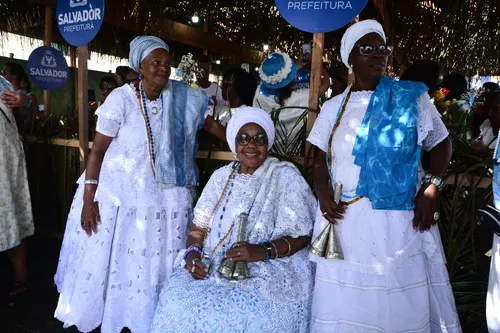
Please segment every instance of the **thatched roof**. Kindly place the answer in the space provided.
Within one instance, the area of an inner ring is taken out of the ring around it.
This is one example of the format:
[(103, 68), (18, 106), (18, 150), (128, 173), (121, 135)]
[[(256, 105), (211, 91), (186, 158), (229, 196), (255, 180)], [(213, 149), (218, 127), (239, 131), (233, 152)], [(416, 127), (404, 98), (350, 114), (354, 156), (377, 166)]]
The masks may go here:
[[(400, 67), (417, 59), (426, 58), (440, 61), (449, 71), (460, 71), (466, 74), (500, 74), (500, 0), (370, 0), (360, 18), (376, 18), (385, 23), (397, 50), (393, 60), (396, 71)], [(281, 18), (272, 0), (123, 0), (107, 0), (105, 16), (113, 14), (125, 22), (130, 22), (131, 29), (124, 28), (124, 24), (116, 25), (104, 24), (90, 48), (95, 51), (125, 57), (127, 56), (129, 41), (140, 33), (134, 29), (147, 32), (165, 18), (203, 30), (204, 20), (208, 18), (210, 32), (226, 39), (261, 51), (263, 44), (269, 44), (271, 50), (277, 48), (295, 54), (302, 42), (311, 41), (312, 35), (295, 30)], [(25, 35), (42, 38), (44, 27), (44, 10), (42, 6), (11, 0), (1, 0), (0, 9), (4, 18), (0, 23), (0, 29)], [(338, 58), (338, 45), (344, 29), (326, 35), (326, 51), (330, 59)], [(188, 52), (201, 53), (201, 49), (180, 43), (170, 43), (173, 50), (178, 56)], [(54, 41), (63, 43), (54, 21)], [(200, 23), (194, 25), (189, 21), (195, 12), (200, 18)], [(385, 11), (381, 14), (375, 4), (384, 4)], [(39, 4), (46, 0), (32, 0)], [(47, 0), (54, 4), (56, 0)], [(224, 55), (218, 54), (218, 58)]]

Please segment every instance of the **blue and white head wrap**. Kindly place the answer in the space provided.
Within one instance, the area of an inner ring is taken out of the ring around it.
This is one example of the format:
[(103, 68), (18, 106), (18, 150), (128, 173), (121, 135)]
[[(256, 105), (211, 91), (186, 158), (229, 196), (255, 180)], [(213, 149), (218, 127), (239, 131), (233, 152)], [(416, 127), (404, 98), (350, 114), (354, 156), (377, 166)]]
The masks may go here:
[(145, 35), (136, 37), (130, 44), (129, 63), (131, 68), (138, 73), (140, 72), (140, 65), (149, 54), (153, 51), (157, 49), (164, 49), (169, 52), (169, 48), (166, 42), (159, 38), (154, 36)]

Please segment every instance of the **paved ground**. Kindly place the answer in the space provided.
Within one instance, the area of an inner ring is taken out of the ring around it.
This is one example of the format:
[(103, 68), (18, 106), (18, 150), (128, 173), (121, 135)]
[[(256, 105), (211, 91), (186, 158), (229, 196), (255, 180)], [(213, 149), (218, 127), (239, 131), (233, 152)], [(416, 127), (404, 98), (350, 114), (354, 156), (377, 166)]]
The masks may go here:
[[(30, 239), (29, 246), (30, 251), (29, 256), (30, 278), (31, 283), (29, 291), (17, 297), (13, 298), (8, 297), (8, 289), (11, 283), (12, 271), (5, 253), (0, 253), (0, 333), (57, 333), (61, 332), (74, 333), (79, 332), (74, 327), (67, 329), (63, 329), (61, 323), (53, 317), (54, 310), (57, 303), (58, 295), (53, 283), (53, 276), (56, 268), (61, 242), (60, 240), (49, 238), (39, 238), (35, 237)], [(100, 333), (99, 329), (91, 333)]]

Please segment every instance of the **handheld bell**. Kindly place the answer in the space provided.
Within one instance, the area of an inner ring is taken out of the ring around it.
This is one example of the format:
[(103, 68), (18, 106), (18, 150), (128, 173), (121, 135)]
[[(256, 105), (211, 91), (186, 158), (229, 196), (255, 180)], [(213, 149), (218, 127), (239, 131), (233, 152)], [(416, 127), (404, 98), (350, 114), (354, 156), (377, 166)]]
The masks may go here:
[(310, 252), (320, 257), (324, 257), (326, 252), (329, 234), (331, 229), (332, 229), (332, 226), (329, 222), (327, 225), (319, 235), (313, 242), (310, 247)]

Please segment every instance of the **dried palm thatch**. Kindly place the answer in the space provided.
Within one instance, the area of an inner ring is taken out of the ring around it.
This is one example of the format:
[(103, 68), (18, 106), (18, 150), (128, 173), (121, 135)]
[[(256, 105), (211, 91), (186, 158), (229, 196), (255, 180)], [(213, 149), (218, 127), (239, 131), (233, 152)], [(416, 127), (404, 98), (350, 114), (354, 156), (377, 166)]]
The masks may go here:
[[(439, 61), (449, 70), (460, 71), (466, 74), (500, 74), (500, 58), (498, 54), (500, 46), (500, 1), (494, 0), (370, 0), (360, 18), (375, 18), (384, 22), (391, 40), (397, 48), (393, 61), (396, 70), (417, 59), (426, 58)], [(268, 44), (271, 50), (278, 48), (291, 54), (297, 54), (301, 43), (312, 40), (311, 35), (294, 29), (282, 19), (274, 4), (274, 0), (155, 0), (106, 0), (106, 16), (112, 13), (120, 19), (130, 23), (130, 30), (104, 24), (96, 38), (89, 47), (94, 51), (125, 57), (127, 57), (128, 43), (135, 35), (148, 32), (151, 26), (164, 19), (168, 19), (190, 25), (190, 19), (195, 12), (202, 21), (197, 25), (192, 25), (201, 29), (205, 26), (212, 33), (231, 41), (260, 50), (263, 44)], [(29, 4), (13, 0), (1, 0), (0, 9), (4, 18), (0, 23), (0, 30), (13, 32), (42, 39), (44, 26), (43, 8), (39, 5)], [(344, 29), (326, 35), (326, 53), (329, 59), (338, 58), (338, 45)], [(189, 46), (173, 44), (175, 51), (181, 54), (202, 52)], [(63, 42), (53, 21), (54, 41)], [(45, 0), (54, 5), (56, 0)], [(378, 6), (385, 8), (381, 13)], [(45, 1), (37, 0), (37, 4)]]

